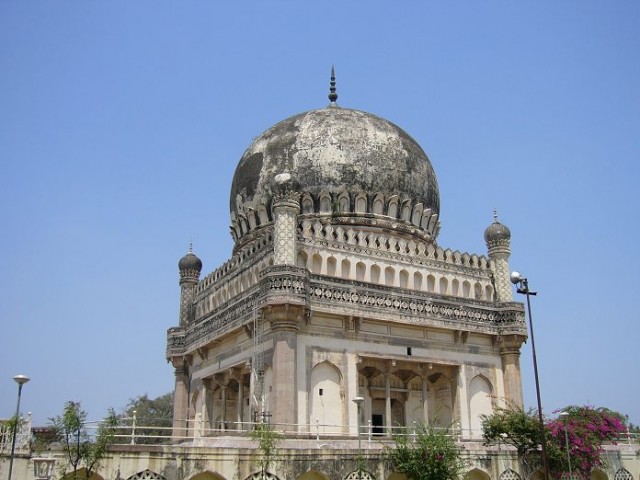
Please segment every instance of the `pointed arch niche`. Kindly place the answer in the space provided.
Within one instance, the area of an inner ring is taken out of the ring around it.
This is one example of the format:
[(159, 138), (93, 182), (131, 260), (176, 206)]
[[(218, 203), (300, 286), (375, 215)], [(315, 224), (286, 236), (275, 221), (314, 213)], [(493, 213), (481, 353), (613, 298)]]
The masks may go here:
[(344, 423), (343, 419), (344, 407), (341, 389), (342, 378), (338, 368), (327, 360), (315, 365), (311, 372), (309, 399), (310, 403), (309, 408), (310, 415), (309, 422), (312, 427), (318, 424), (320, 433), (340, 433)]
[(469, 385), (469, 404), (471, 437), (482, 436), (481, 415), (491, 415), (493, 410), (492, 403), (492, 386), (488, 379), (482, 375), (476, 375), (471, 381)]

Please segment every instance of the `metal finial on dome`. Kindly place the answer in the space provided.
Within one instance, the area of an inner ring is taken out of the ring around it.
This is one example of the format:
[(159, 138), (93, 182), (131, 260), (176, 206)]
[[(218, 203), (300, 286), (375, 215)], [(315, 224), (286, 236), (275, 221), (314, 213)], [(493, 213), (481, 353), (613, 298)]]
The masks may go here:
[(193, 243), (191, 240), (189, 243), (189, 248), (188, 253), (193, 253), (193, 249), (192, 247)]
[(497, 209), (494, 208), (493, 214), (494, 222), (497, 223), (498, 223), (498, 214)]
[(336, 88), (335, 73), (333, 65), (332, 66), (331, 70), (330, 85), (330, 93), (328, 96), (329, 99), (332, 104), (335, 104), (337, 100), (338, 96), (336, 92)]

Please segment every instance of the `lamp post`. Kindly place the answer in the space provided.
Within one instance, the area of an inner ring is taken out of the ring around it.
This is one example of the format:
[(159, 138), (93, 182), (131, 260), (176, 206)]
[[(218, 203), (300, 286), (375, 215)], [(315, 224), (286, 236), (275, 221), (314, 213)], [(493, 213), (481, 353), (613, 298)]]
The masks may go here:
[(531, 306), (530, 301), (530, 296), (534, 296), (538, 293), (529, 290), (528, 279), (515, 270), (510, 276), (510, 281), (517, 286), (517, 293), (526, 295), (527, 309), (529, 320), (529, 327), (531, 340), (534, 374), (537, 400), (538, 412), (540, 426), (541, 440), (542, 456), (545, 480), (549, 480), (549, 473), (546, 446), (546, 438), (543, 419), (543, 415), (540, 391), (536, 352), (535, 345)]
[(352, 401), (357, 405), (357, 428), (358, 448), (359, 452), (361, 449), (361, 437), (360, 439), (361, 421), (360, 417), (361, 415), (361, 406), (364, 401), (363, 397), (357, 396), (359, 397), (355, 397)]
[(562, 418), (564, 423), (565, 437), (567, 456), (569, 475), (569, 479), (572, 480), (572, 473), (570, 453), (570, 448), (568, 434), (568, 429), (569, 413), (564, 411), (559, 413), (559, 418)]
[(12, 378), (18, 385), (18, 391), (17, 404), (15, 418), (15, 423), (13, 431), (12, 439), (12, 443), (8, 475), (8, 480), (11, 480), (12, 474), (13, 463), (15, 451), (16, 437), (18, 428), (19, 420), (19, 413), (21, 394), (22, 388), (24, 384), (28, 382), (30, 378), (24, 375), (17, 375)]
[[(361, 412), (361, 406), (364, 401), (364, 397), (358, 396), (352, 400), (357, 406), (357, 428), (358, 450), (358, 455), (362, 454), (361, 453), (361, 439), (360, 435), (361, 425), (361, 418), (360, 420)], [(361, 479), (361, 471), (359, 463), (358, 466), (358, 478)]]

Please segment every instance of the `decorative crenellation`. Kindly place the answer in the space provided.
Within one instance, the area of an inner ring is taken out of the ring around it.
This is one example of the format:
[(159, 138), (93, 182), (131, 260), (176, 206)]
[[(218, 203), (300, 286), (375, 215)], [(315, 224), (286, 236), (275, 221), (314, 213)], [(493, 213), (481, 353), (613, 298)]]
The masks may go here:
[(406, 288), (467, 298), (494, 300), (493, 274), (487, 257), (439, 248), (432, 244), (396, 236), (381, 232), (324, 224), (318, 221), (303, 221), (298, 240), (299, 244), (298, 265), (306, 267), (313, 273), (395, 287)]
[(324, 245), (342, 249), (346, 246), (361, 247), (350, 249), (356, 253), (378, 256), (382, 252), (397, 255), (394, 259), (410, 263), (423, 262), (427, 260), (433, 261), (430, 265), (435, 266), (442, 263), (461, 267), (467, 267), (473, 269), (490, 270), (489, 261), (485, 256), (444, 249), (427, 242), (401, 238), (380, 232), (368, 231), (351, 227), (336, 226), (316, 220), (306, 219), (301, 222), (299, 233), (299, 241), (311, 244), (320, 241), (324, 241)]
[[(378, 225), (408, 233), (429, 242), (435, 241), (440, 230), (439, 214), (426, 207), (420, 202), (415, 203), (412, 199), (395, 195), (385, 195), (379, 192), (370, 194), (360, 191), (349, 191), (344, 188), (336, 192), (326, 190), (319, 193), (303, 192), (297, 194), (302, 218), (320, 218), (329, 219), (333, 224), (370, 225)], [(272, 204), (277, 200), (275, 195), (266, 201), (252, 207), (240, 196), (236, 200), (238, 213), (231, 212), (232, 219), (230, 229), (237, 248), (244, 246), (251, 237), (250, 233), (272, 225), (273, 219)]]
[(271, 248), (273, 244), (273, 231), (263, 231), (261, 235), (256, 237), (254, 241), (245, 245), (235, 253), (228, 261), (201, 280), (197, 285), (195, 290), (197, 294), (201, 293), (215, 283), (224, 278), (229, 278), (229, 276), (234, 274), (235, 270), (241, 269), (245, 267), (248, 260), (253, 262), (262, 254), (267, 253), (271, 253)]
[(252, 322), (255, 311), (259, 306), (260, 290), (259, 286), (254, 286), (242, 299), (236, 298), (221, 307), (213, 314), (197, 321), (186, 327), (175, 327), (168, 330), (167, 357), (183, 354), (204, 346), (214, 339), (226, 333), (242, 327), (245, 323)]

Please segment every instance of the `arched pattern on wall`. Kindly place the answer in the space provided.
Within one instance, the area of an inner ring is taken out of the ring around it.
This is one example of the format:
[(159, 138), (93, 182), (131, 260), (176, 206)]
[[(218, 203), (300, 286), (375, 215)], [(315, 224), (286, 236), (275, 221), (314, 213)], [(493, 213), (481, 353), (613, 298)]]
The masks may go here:
[(167, 480), (163, 476), (152, 471), (147, 469), (147, 470), (138, 473), (134, 475), (129, 477), (127, 480)]
[(341, 393), (341, 375), (338, 369), (331, 362), (325, 361), (315, 365), (311, 372), (309, 397), (311, 402), (309, 407), (310, 415), (309, 423), (312, 427), (318, 422), (320, 432), (327, 433), (338, 433), (341, 431), (343, 406), (343, 401)]
[(265, 472), (264, 474), (261, 472), (256, 472), (246, 478), (246, 480), (280, 480), (278, 477), (273, 474), (269, 472)]
[[(76, 476), (74, 476), (73, 472), (68, 473), (62, 477), (62, 480), (75, 480), (75, 478), (81, 478), (83, 479), (88, 478), (88, 480), (104, 480), (102, 476), (94, 472), (92, 472), (90, 477), (87, 477), (87, 469), (84, 467), (80, 467), (76, 472)], [(16, 478), (15, 476), (12, 478)]]
[(602, 470), (598, 468), (595, 468), (591, 473), (591, 480), (608, 480), (608, 475)]
[(344, 480), (375, 480), (375, 478), (369, 473), (365, 471), (354, 471), (344, 477)]
[(452, 382), (450, 378), (442, 374), (436, 374), (429, 377), (429, 380), (433, 383), (432, 387), (434, 394), (430, 399), (429, 410), (430, 422), (437, 427), (447, 428), (451, 425), (453, 418), (453, 399), (451, 387)]
[(206, 472), (201, 472), (196, 474), (188, 480), (227, 480), (222, 476), (216, 473), (215, 473), (208, 471), (204, 471)]
[(493, 411), (491, 398), (492, 392), (492, 386), (488, 379), (481, 375), (478, 375), (471, 380), (469, 387), (469, 399), (470, 427), (472, 436), (482, 436), (482, 424), (481, 415), (490, 415)]
[(500, 480), (521, 480), (521, 476), (518, 473), (511, 469), (506, 469), (500, 474), (499, 479)]
[(490, 475), (486, 472), (478, 468), (475, 468), (471, 470), (464, 476), (465, 480), (490, 480)]
[(614, 480), (633, 480), (633, 476), (632, 475), (629, 471), (624, 468), (620, 468), (615, 472), (614, 476)]

